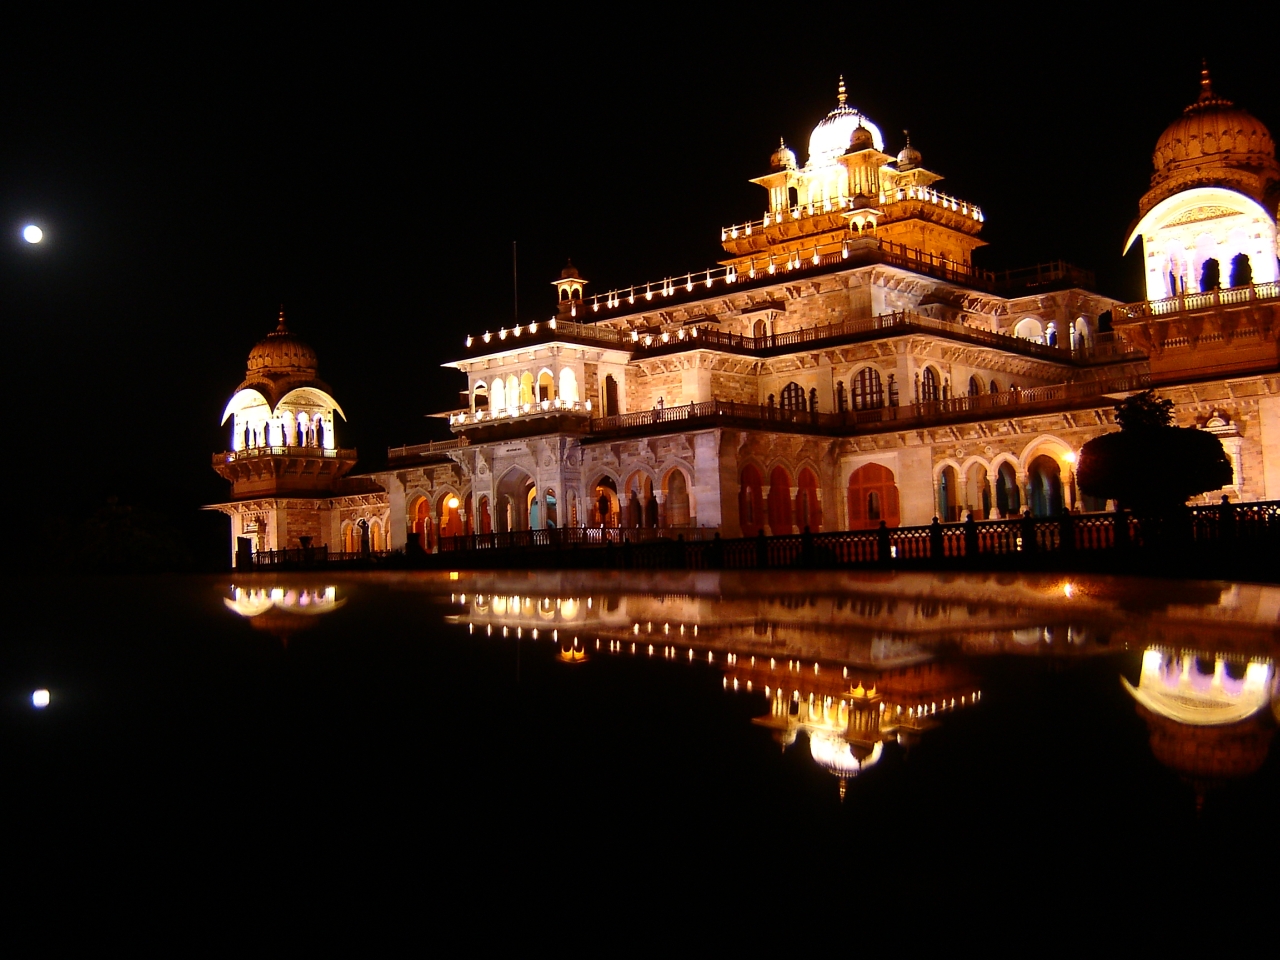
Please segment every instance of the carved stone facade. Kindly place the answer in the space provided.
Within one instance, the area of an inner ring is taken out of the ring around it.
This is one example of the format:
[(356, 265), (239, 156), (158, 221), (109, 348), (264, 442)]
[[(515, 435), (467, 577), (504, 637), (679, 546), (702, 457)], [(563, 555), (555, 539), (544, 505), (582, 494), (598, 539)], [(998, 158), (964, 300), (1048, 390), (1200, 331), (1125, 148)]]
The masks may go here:
[[(388, 470), (333, 483), (327, 508), (296, 503), (285, 522), (248, 503), (219, 506), (236, 518), (233, 536), (268, 528), (255, 549), (293, 546), (299, 530), (347, 549), (438, 545), (440, 536), (570, 526), (716, 531), (728, 537), (941, 522), (1107, 508), (1076, 490), (1073, 464), (1083, 443), (1115, 428), (1115, 402), (1150, 385), (1174, 401), (1178, 424), (1206, 429), (1221, 437), (1237, 473), (1232, 486), (1208, 496), (1247, 500), (1280, 498), (1280, 291), (1275, 283), (1275, 150), (1264, 127), (1239, 157), (1224, 147), (1188, 181), (1175, 151), (1216, 112), (1243, 113), (1210, 95), (1161, 140), (1156, 177), (1131, 241), (1142, 235), (1149, 261), (1188, 250), (1247, 249), (1253, 280), (1230, 289), (1183, 284), (1159, 263), (1148, 272), (1151, 289), (1177, 295), (1128, 305), (1089, 291), (1089, 276), (1060, 262), (998, 275), (974, 267), (971, 256), (986, 218), (977, 206), (942, 193), (909, 142), (894, 159), (872, 122), (849, 105), (842, 85), (838, 106), (815, 130), (805, 167), (784, 144), (772, 157), (773, 171), (757, 180), (770, 197), (762, 219), (721, 230), (726, 257), (717, 267), (594, 295), (571, 264), (556, 283), (556, 318), (467, 336), (465, 357), (447, 364), (467, 377), (465, 406), (446, 413), (456, 440), (390, 451)], [(1232, 217), (1258, 228), (1248, 244), (1217, 228)], [(1192, 191), (1231, 194), (1215, 206)], [(1249, 191), (1239, 192), (1239, 169), (1246, 169)]]

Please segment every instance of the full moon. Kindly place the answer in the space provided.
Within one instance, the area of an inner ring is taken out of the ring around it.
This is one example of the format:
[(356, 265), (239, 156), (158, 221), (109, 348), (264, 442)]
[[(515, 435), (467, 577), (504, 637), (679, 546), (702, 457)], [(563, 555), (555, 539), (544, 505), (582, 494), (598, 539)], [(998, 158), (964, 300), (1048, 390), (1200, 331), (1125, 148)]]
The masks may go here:
[(40, 242), (43, 238), (43, 231), (37, 225), (27, 225), (22, 232), (23, 237), (28, 243), (35, 244)]

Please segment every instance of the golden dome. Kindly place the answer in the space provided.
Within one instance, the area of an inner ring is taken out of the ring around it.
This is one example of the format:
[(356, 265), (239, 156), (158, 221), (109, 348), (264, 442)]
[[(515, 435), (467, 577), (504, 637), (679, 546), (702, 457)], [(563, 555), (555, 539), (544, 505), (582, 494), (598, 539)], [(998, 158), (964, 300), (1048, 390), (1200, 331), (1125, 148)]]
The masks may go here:
[(281, 309), (277, 328), (250, 351), (247, 367), (249, 374), (271, 371), (317, 373), (317, 358), (314, 350), (299, 338), (289, 332)]
[(1275, 144), (1268, 130), (1259, 120), (1230, 101), (1213, 93), (1208, 69), (1201, 70), (1201, 92), (1197, 101), (1186, 108), (1181, 116), (1170, 125), (1159, 138), (1153, 156), (1155, 172), (1151, 183), (1155, 186), (1184, 169), (1211, 167), (1273, 167), (1275, 160)]

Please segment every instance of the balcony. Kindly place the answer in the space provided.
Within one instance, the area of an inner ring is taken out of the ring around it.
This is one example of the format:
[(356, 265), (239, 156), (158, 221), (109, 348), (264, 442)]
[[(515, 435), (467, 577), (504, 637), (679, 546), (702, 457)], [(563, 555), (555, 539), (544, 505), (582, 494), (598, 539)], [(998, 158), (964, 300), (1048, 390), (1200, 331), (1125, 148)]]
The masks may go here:
[(841, 436), (888, 431), (910, 430), (988, 419), (1003, 419), (1095, 405), (1109, 397), (1144, 390), (1150, 385), (1149, 376), (1139, 375), (1059, 384), (905, 405), (827, 413), (783, 409), (769, 406), (714, 400), (590, 420), (590, 439), (584, 442), (601, 442), (622, 436), (662, 434), (725, 427), (732, 427), (814, 435)]

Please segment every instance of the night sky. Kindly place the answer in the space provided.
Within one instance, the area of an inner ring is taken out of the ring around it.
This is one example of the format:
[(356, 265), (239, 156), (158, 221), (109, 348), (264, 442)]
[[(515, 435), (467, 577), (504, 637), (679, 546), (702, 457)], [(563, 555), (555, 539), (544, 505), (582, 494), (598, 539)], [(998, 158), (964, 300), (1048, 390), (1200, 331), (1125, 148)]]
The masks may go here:
[[(5, 485), (37, 511), (67, 512), (111, 494), (182, 517), (228, 492), (208, 464), (229, 441), (217, 418), (243, 374), (246, 355), (284, 305), (291, 328), (310, 343), (350, 422), (337, 428), (340, 445), (360, 448), (362, 470), (378, 467), (387, 446), (448, 435), (423, 414), (455, 405), (460, 376), (438, 366), (461, 355), (464, 335), (511, 322), (511, 241), (519, 241), (519, 312), (526, 321), (553, 313), (552, 279), (570, 256), (596, 292), (704, 268), (719, 258), (719, 227), (762, 215), (766, 194), (748, 179), (763, 174), (780, 135), (806, 160), (809, 130), (835, 105), (837, 76), (845, 74), (851, 102), (879, 125), (896, 154), (904, 126), (947, 192), (982, 205), (987, 217), (983, 266), (1019, 266), (1059, 257), (1096, 271), (1101, 292), (1126, 300), (1141, 295), (1138, 258), (1119, 251), (1150, 175), (1150, 153), (1161, 130), (1196, 96), (1200, 57), (1208, 57), (1217, 89), (1280, 133), (1273, 49), (1221, 27), (1140, 32), (1060, 10), (1049, 34), (1021, 15), (916, 16), (905, 6), (900, 16), (807, 31), (799, 14), (773, 25), (724, 9), (718, 17), (555, 14), (503, 21), (497, 7), (476, 18), (361, 21), (309, 12), (305, 21), (185, 14), (179, 21), (68, 21), (8, 31), (0, 64), (0, 313), (5, 344), (9, 457)], [(19, 236), (26, 222), (42, 225), (48, 240), (31, 248)]]

